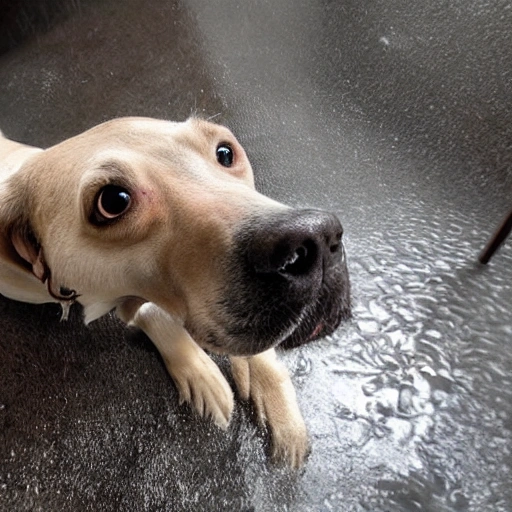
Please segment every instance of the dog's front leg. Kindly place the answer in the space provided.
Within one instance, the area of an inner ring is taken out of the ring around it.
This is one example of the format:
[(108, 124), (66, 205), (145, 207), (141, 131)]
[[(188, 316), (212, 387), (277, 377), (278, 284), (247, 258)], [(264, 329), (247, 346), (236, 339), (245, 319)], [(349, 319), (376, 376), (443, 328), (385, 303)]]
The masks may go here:
[(309, 442), (306, 427), (297, 403), (296, 394), (287, 369), (278, 361), (274, 348), (255, 356), (245, 357), (231, 357), (233, 376), (240, 395), (244, 399), (253, 401), (260, 423), (268, 426), (271, 436), (272, 458), (277, 462), (283, 462), (292, 467), (297, 468), (302, 466), (309, 449)]
[(228, 425), (234, 405), (233, 393), (228, 383), (218, 367), (196, 343), (182, 325), (170, 315), (154, 304), (149, 302), (143, 303), (134, 299), (129, 299), (117, 307), (116, 311), (119, 317), (129, 325), (135, 326), (144, 331), (158, 349), (173, 380), (179, 392), (181, 403), (185, 401), (194, 406), (201, 416), (210, 416), (218, 426), (225, 429)]

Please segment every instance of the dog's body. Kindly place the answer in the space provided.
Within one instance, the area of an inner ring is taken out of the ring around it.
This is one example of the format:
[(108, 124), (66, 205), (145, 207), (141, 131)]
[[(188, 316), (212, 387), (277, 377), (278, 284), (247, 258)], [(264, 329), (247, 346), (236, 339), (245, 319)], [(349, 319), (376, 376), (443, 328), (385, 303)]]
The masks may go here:
[(239, 395), (254, 402), (259, 417), (270, 428), (274, 456), (295, 467), (301, 465), (308, 448), (307, 434), (288, 373), (276, 358), (274, 347), (279, 344), (296, 345), (333, 331), (350, 313), (349, 286), (341, 239), (342, 227), (334, 216), (314, 210), (293, 210), (254, 191), (252, 169), (243, 150), (229, 130), (194, 118), (182, 124), (141, 118), (125, 118), (107, 122), (44, 151), (13, 142), (0, 135), (0, 293), (12, 299), (33, 303), (61, 302), (64, 313), (75, 300), (83, 305), (87, 323), (114, 309), (122, 320), (143, 330), (157, 347), (183, 399), (224, 428), (228, 425), (233, 406), (233, 394), (224, 376), (203, 349), (229, 355)]

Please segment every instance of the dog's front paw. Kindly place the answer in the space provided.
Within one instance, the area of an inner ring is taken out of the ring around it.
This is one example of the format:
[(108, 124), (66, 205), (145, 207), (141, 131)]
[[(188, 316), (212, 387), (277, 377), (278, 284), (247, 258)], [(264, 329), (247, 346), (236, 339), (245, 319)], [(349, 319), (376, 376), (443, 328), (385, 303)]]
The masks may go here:
[(278, 362), (273, 349), (258, 355), (245, 358), (235, 357), (231, 358), (234, 379), (241, 397), (253, 401), (260, 423), (269, 429), (271, 437), (271, 453), (273, 461), (279, 464), (285, 464), (296, 469), (303, 465), (309, 452), (309, 440), (306, 427), (297, 403), (295, 391), (288, 373), (282, 364)]
[(181, 402), (188, 402), (204, 417), (209, 417), (219, 426), (224, 429), (228, 426), (234, 405), (233, 393), (228, 383), (218, 367), (195, 342), (180, 322), (154, 304), (149, 302), (144, 303), (139, 300), (127, 299), (117, 307), (117, 313), (120, 318), (129, 324), (142, 329), (150, 338), (158, 349), (173, 380), (178, 390)]
[(293, 418), (290, 415), (286, 420), (282, 417), (276, 421), (270, 420), (267, 413), (266, 420), (271, 433), (271, 453), (272, 461), (278, 464), (284, 464), (294, 469), (298, 469), (303, 466), (310, 451), (310, 446), (308, 433), (304, 422), (301, 416)]
[(233, 393), (227, 381), (215, 363), (202, 350), (198, 350), (194, 359), (188, 360), (184, 365), (175, 360), (170, 365), (167, 361), (167, 367), (174, 381), (180, 396), (180, 403), (186, 402), (192, 405), (202, 417), (209, 417), (221, 428), (226, 429), (230, 420), (234, 405)]

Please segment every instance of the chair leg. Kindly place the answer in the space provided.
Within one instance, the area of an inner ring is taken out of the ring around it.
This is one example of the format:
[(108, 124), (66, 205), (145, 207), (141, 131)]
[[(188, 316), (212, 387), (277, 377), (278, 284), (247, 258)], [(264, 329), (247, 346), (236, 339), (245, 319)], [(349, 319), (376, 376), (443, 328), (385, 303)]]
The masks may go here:
[(491, 238), (484, 249), (479, 256), (479, 261), (483, 264), (487, 264), (493, 255), (499, 247), (505, 240), (508, 236), (512, 230), (512, 208), (504, 219), (502, 223)]

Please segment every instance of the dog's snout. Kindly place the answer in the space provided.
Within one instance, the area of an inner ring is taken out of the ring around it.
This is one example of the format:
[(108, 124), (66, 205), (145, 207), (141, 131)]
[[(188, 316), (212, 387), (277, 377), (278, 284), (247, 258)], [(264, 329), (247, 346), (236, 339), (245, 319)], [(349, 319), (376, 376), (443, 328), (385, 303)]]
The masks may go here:
[(270, 224), (266, 224), (253, 233), (248, 252), (249, 261), (253, 271), (257, 274), (279, 275), (292, 279), (308, 278), (316, 275), (320, 278), (325, 267), (333, 264), (342, 252), (341, 240), (343, 231), (338, 218), (332, 214), (315, 210), (290, 210), (275, 218)]

